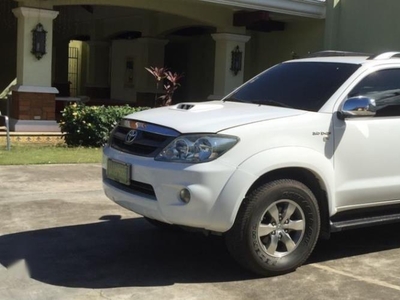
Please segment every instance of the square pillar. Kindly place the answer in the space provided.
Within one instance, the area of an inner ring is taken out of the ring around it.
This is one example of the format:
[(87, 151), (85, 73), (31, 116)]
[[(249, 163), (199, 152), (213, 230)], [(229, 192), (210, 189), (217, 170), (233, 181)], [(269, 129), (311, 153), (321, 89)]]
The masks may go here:
[[(214, 81), (214, 94), (208, 97), (210, 99), (220, 99), (232, 91), (243, 83), (244, 73), (245, 43), (250, 40), (250, 36), (226, 33), (218, 33), (214, 34), (211, 34), (216, 43), (215, 58)], [(242, 68), (236, 75), (231, 69), (232, 50), (233, 52), (237, 46), (242, 53), (242, 60), (241, 62)]]
[(87, 74), (87, 81), (85, 87), (87, 97), (88, 96), (95, 99), (108, 98), (110, 97), (109, 72), (110, 52), (110, 43), (105, 41), (87, 41), (88, 49)]
[[(18, 19), (17, 42), (17, 84), (12, 90), (12, 95), (10, 115), (10, 126), (13, 131), (60, 131), (55, 120), (55, 95), (59, 91), (52, 87), (52, 61), (53, 27), (53, 20), (57, 17), (58, 12), (51, 10), (23, 7), (19, 7), (12, 10), (14, 14)], [(45, 31), (47, 31), (46, 40), (46, 53), (39, 59), (31, 53), (32, 47), (32, 31), (38, 23), (42, 24)]]

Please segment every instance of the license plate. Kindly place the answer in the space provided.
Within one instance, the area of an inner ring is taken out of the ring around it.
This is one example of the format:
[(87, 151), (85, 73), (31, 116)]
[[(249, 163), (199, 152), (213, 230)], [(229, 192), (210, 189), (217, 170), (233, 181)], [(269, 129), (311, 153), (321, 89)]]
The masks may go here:
[(130, 172), (131, 168), (130, 164), (120, 162), (109, 159), (107, 162), (107, 171), (106, 173), (108, 178), (126, 185), (130, 185)]

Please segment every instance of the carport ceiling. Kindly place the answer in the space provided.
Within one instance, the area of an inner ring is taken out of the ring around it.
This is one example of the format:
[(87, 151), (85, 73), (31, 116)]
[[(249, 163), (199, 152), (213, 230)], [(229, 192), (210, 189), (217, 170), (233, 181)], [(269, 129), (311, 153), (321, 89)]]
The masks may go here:
[(269, 12), (265, 11), (238, 11), (234, 13), (233, 24), (235, 26), (243, 26), (247, 28), (245, 29), (256, 31), (268, 32), (275, 31), (280, 31), (284, 30), (284, 23), (282, 22), (272, 20)]

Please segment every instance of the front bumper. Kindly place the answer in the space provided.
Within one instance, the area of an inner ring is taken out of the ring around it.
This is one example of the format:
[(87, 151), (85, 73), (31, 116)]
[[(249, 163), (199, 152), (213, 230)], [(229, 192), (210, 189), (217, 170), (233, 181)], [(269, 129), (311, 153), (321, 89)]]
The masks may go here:
[[(144, 216), (168, 223), (206, 229), (219, 232), (227, 231), (233, 223), (235, 214), (246, 191), (246, 184), (239, 184), (242, 180), (251, 182), (254, 178), (248, 174), (246, 178), (238, 175), (236, 168), (227, 164), (222, 160), (217, 160), (206, 163), (192, 164), (165, 162), (156, 161), (152, 158), (129, 155), (106, 146), (103, 152), (103, 185), (106, 196), (123, 207)], [(139, 185), (139, 189), (126, 186), (112, 181), (105, 176), (108, 158), (131, 164), (131, 180)], [(187, 188), (191, 193), (191, 201), (187, 204), (183, 203), (178, 196), (182, 188)], [(148, 189), (140, 189), (141, 185), (152, 188)], [(219, 200), (226, 202), (217, 204)]]

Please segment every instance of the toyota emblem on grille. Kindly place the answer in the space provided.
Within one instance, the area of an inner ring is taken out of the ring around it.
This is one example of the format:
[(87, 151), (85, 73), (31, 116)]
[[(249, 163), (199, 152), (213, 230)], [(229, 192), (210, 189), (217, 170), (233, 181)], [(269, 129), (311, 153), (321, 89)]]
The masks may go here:
[(132, 144), (137, 137), (138, 135), (138, 131), (134, 130), (130, 130), (125, 137), (125, 144), (129, 144), (128, 145)]

